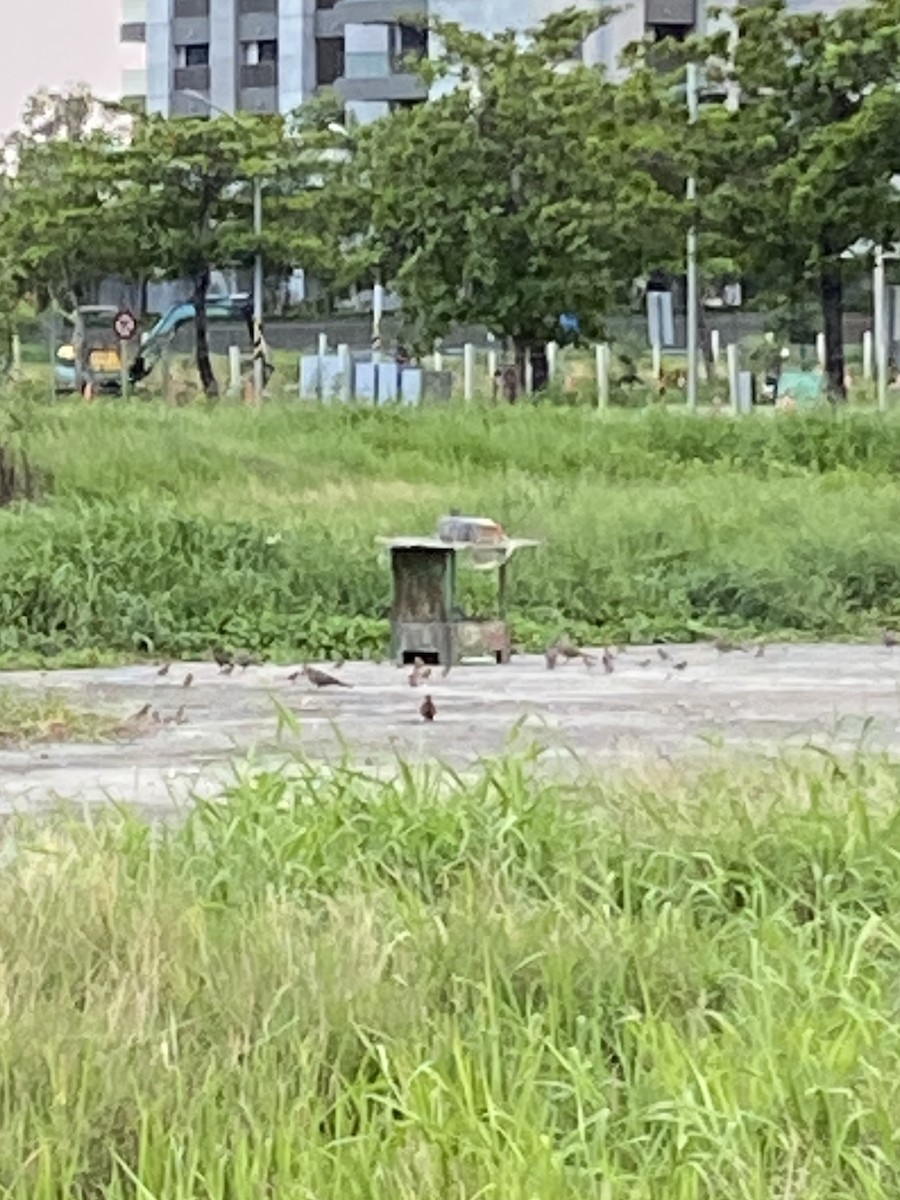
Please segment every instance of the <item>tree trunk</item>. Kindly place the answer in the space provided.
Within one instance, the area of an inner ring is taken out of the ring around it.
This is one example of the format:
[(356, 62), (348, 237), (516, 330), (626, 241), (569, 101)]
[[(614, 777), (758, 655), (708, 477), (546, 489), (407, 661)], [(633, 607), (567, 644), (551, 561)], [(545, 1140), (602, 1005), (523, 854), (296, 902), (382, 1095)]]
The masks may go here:
[(829, 397), (835, 402), (846, 400), (844, 349), (843, 344), (843, 282), (840, 262), (827, 260), (821, 268), (819, 278), (820, 297), (824, 328), (825, 350), (825, 367)]
[(201, 384), (207, 397), (214, 398), (219, 396), (219, 387), (212, 368), (210, 351), (206, 302), (210, 279), (209, 266), (204, 266), (194, 277), (193, 301), (195, 309), (195, 335), (196, 363)]

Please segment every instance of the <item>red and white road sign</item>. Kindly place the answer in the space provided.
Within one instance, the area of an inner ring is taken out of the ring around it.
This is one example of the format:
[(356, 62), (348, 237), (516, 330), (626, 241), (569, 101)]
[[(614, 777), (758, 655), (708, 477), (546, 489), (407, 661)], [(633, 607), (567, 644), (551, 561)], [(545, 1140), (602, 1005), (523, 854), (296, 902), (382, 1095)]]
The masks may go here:
[(133, 313), (127, 309), (122, 309), (116, 315), (114, 322), (114, 329), (119, 339), (126, 341), (131, 340), (135, 335), (138, 325), (137, 320)]

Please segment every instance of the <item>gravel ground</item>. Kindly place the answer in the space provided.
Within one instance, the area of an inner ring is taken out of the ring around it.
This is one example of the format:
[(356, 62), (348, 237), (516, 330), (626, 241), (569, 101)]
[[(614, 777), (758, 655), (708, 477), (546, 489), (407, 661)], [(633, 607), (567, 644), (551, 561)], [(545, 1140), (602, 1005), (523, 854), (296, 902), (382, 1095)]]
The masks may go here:
[[(155, 814), (178, 808), (198, 793), (216, 791), (243, 759), (267, 764), (296, 751), (324, 761), (347, 753), (368, 764), (390, 763), (397, 754), (410, 759), (438, 758), (460, 767), (513, 745), (538, 744), (546, 749), (546, 762), (571, 762), (572, 751), (584, 762), (621, 763), (732, 752), (766, 753), (812, 744), (843, 752), (858, 748), (900, 751), (900, 653), (878, 645), (771, 645), (761, 658), (753, 652), (723, 653), (707, 644), (666, 648), (671, 658), (662, 661), (655, 648), (632, 647), (617, 656), (613, 674), (575, 662), (548, 671), (541, 656), (517, 657), (510, 666), (465, 666), (416, 690), (407, 683), (408, 672), (388, 664), (348, 663), (335, 673), (353, 686), (316, 691), (304, 683), (290, 683), (286, 667), (251, 667), (224, 677), (211, 663), (177, 664), (161, 679), (152, 665), (72, 671), (6, 673), (2, 684), (36, 696), (49, 690), (61, 692), (73, 707), (128, 717), (150, 701), (163, 721), (144, 721), (128, 739), (96, 745), (60, 743), (0, 750), (0, 811), (42, 808), (63, 798), (88, 805), (113, 798)], [(417, 710), (426, 691), (431, 693), (439, 713), (433, 726), (422, 723)], [(184, 704), (185, 724), (164, 723)], [(195, 677), (189, 689), (181, 686), (188, 671)]]

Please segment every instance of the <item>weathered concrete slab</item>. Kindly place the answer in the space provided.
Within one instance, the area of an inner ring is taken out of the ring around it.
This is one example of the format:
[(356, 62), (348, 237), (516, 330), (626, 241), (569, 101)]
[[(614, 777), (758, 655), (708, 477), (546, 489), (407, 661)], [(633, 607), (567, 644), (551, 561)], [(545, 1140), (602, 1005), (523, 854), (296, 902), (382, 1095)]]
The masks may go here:
[[(770, 752), (811, 743), (841, 751), (857, 748), (900, 751), (900, 655), (881, 646), (781, 645), (768, 647), (764, 657), (701, 646), (669, 647), (670, 661), (661, 661), (655, 648), (632, 648), (617, 657), (613, 675), (572, 662), (549, 672), (540, 656), (517, 657), (509, 667), (463, 667), (416, 690), (408, 686), (408, 672), (386, 664), (347, 664), (338, 674), (354, 687), (317, 692), (304, 683), (290, 684), (286, 667), (253, 667), (226, 678), (210, 663), (175, 665), (164, 679), (149, 665), (78, 671), (5, 673), (0, 684), (29, 692), (60, 691), (72, 705), (128, 717), (149, 700), (165, 720), (185, 704), (187, 723), (149, 725), (127, 743), (96, 745), (47, 745), (0, 751), (0, 810), (42, 807), (60, 797), (92, 804), (111, 797), (156, 813), (181, 805), (197, 792), (216, 791), (232, 772), (231, 764), (251, 753), (258, 762), (276, 762), (298, 751), (314, 758), (333, 758), (347, 751), (373, 765), (393, 759), (436, 757), (460, 766), (513, 744), (537, 743), (570, 762), (572, 750), (586, 761), (620, 762), (709, 753), (711, 748)], [(427, 727), (417, 714), (424, 692), (431, 692), (438, 709), (437, 721)], [(285, 728), (283, 713), (292, 713), (300, 728)], [(181, 686), (188, 670), (195, 676), (191, 688)], [(684, 671), (672, 669), (677, 660), (688, 660)]]

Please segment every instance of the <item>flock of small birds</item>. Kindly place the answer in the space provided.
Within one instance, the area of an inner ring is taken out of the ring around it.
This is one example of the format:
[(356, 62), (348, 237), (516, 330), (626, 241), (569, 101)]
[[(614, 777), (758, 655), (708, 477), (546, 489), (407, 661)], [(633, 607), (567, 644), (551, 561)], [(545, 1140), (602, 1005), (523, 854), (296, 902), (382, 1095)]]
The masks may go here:
[[(606, 675), (615, 673), (617, 657), (627, 652), (625, 647), (604, 647), (599, 656), (580, 647), (564, 636), (554, 641), (546, 648), (544, 657), (547, 669), (552, 670), (563, 664), (580, 661), (589, 672), (600, 666)], [(332, 688), (353, 688), (352, 683), (318, 667), (306, 664), (286, 677), (291, 684), (303, 680), (317, 689)], [(164, 717), (151, 703), (147, 703), (124, 723), (125, 727), (148, 725), (184, 725), (188, 719), (185, 705), (181, 705), (172, 716)], [(230, 676), (236, 668), (244, 671), (260, 662), (246, 651), (230, 652), (220, 645), (213, 645), (211, 653), (221, 675)], [(757, 658), (763, 658), (767, 649), (764, 641), (745, 644), (717, 638), (711, 643), (720, 654), (751, 653)], [(432, 667), (420, 657), (415, 657), (408, 678), (409, 686), (419, 688), (432, 678)], [(658, 660), (677, 672), (684, 672), (689, 666), (687, 659), (675, 658), (665, 646), (657, 646), (656, 653)], [(425, 694), (418, 711), (423, 721), (431, 724), (437, 716), (437, 708), (431, 694)], [(882, 644), (891, 651), (900, 644), (900, 633), (885, 627), (882, 632)], [(173, 664), (167, 661), (157, 668), (157, 677), (169, 676)], [(194, 673), (188, 672), (180, 685), (187, 690), (194, 682)], [(651, 656), (637, 663), (642, 668), (650, 667), (655, 660)], [(332, 665), (333, 670), (341, 670), (345, 661), (339, 657)], [(440, 672), (444, 679), (449, 675), (451, 666), (445, 665)]]

